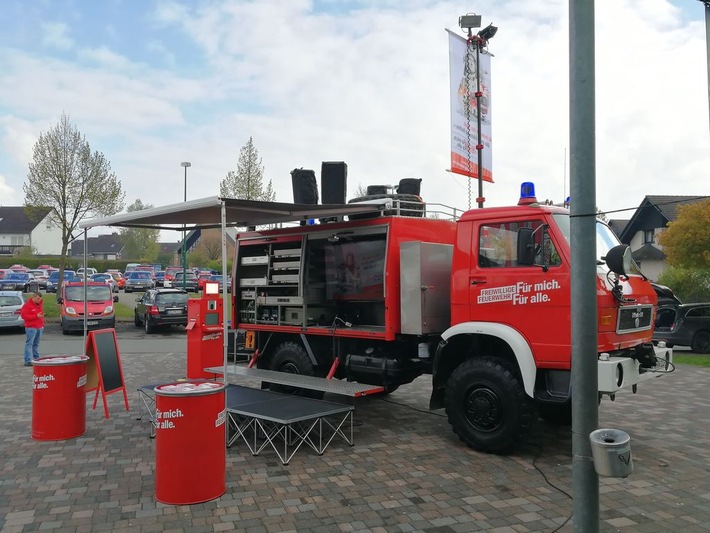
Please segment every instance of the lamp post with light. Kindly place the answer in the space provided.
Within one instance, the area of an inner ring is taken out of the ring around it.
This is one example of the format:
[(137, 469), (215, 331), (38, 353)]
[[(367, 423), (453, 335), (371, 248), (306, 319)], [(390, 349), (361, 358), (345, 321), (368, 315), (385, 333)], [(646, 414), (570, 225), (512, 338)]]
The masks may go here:
[[(186, 227), (183, 223), (183, 232), (181, 256), (182, 264), (182, 269), (183, 273), (182, 278), (182, 290), (186, 292)], [(192, 167), (190, 162), (182, 162), (181, 165), (184, 169), (184, 202), (186, 202), (187, 194), (187, 171), (188, 167)]]
[[(468, 41), (467, 46), (466, 68), (467, 80), (471, 80), (469, 71), (470, 63), (468, 56), (471, 52), (472, 47), (475, 47), (476, 59), (476, 69), (475, 73), (476, 81), (476, 90), (475, 94), (476, 100), (477, 130), (477, 143), (476, 145), (477, 155), (478, 195), (477, 202), (478, 208), (483, 208), (485, 200), (483, 196), (483, 153), (482, 130), (481, 99), (483, 95), (481, 88), (480, 69), (480, 56), (481, 50), (487, 46), (488, 42), (496, 33), (498, 28), (492, 24), (481, 30), (477, 34), (473, 35), (472, 29), (481, 27), (481, 16), (474, 14), (468, 14), (459, 17), (459, 24), (462, 29), (467, 30)], [(470, 132), (470, 108), (469, 97), (467, 94), (467, 130)], [(470, 133), (469, 134), (468, 145), (470, 146)], [(470, 163), (470, 148), (469, 149), (469, 165)], [(469, 205), (470, 203), (470, 192), (469, 194)], [(470, 92), (470, 88), (466, 89)]]

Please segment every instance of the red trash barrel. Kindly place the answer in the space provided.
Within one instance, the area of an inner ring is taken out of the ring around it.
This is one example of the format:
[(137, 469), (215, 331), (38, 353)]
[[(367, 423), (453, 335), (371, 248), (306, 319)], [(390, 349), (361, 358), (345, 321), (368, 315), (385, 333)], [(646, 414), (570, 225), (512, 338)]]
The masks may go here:
[(225, 384), (214, 382), (182, 382), (155, 386), (156, 400), (155, 425), (156, 461), (156, 501), (167, 504), (193, 504), (213, 500), (226, 492)]
[(86, 397), (85, 386), (87, 382), (87, 363), (89, 357), (82, 355), (56, 355), (41, 358), (33, 362), (32, 432), (32, 438), (36, 440), (61, 440), (79, 437), (85, 433), (86, 423)]

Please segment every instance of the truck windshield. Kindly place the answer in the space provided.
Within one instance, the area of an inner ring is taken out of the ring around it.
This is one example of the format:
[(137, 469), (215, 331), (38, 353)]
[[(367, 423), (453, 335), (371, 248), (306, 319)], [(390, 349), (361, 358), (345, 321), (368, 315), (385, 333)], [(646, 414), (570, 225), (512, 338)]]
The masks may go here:
[[(596, 220), (596, 256), (598, 260), (605, 256), (610, 249), (621, 243), (611, 229), (601, 220)], [(552, 215), (554, 219), (568, 243), (570, 243), (570, 218), (568, 214), (556, 213)]]

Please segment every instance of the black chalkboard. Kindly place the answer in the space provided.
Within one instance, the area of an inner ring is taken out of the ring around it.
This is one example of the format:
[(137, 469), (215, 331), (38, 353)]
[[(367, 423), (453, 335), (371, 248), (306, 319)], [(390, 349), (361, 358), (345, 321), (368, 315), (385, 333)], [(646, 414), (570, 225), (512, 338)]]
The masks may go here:
[(107, 393), (124, 387), (122, 374), (116, 345), (115, 330), (101, 330), (93, 332), (95, 351), (95, 355), (98, 359), (99, 370), (104, 392)]

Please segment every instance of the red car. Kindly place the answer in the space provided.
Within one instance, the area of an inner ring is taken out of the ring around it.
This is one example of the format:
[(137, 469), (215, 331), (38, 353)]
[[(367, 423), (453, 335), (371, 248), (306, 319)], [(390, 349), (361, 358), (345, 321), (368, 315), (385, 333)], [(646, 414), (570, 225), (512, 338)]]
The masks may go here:
[(200, 273), (197, 278), (198, 290), (199, 291), (203, 291), (206, 282), (209, 281), (212, 275), (211, 273)]

